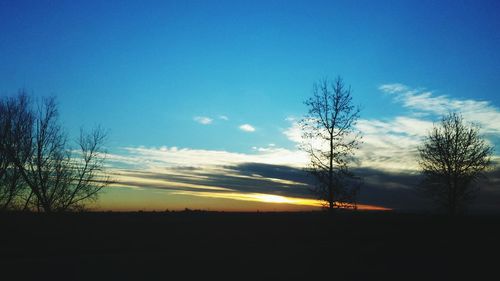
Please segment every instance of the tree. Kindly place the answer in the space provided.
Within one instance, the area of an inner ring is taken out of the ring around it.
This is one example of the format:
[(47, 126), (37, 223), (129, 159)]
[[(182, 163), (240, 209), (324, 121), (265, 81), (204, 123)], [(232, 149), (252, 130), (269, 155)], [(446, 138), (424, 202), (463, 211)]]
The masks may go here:
[(88, 134), (81, 129), (78, 145), (78, 149), (74, 150), (68, 145), (68, 138), (59, 123), (57, 105), (54, 98), (43, 99), (35, 108), (31, 102), (26, 102), (25, 94), (20, 94), (12, 103), (26, 105), (17, 112), (17, 121), (8, 121), (13, 124), (8, 139), (2, 149), (11, 165), (16, 168), (29, 191), (24, 200), (24, 208), (34, 210), (48, 212), (75, 210), (83, 209), (86, 202), (97, 199), (98, 193), (101, 189), (111, 183), (109, 176), (107, 176), (103, 165), (106, 154), (102, 146), (107, 136), (99, 126)]
[(31, 127), (33, 119), (29, 109), (30, 99), (24, 92), (20, 92), (17, 97), (7, 98), (0, 99), (0, 210), (5, 210), (15, 208), (21, 200), (26, 188), (19, 169), (13, 162), (8, 152), (13, 149), (17, 152), (17, 157), (21, 163), (25, 163), (26, 157), (26, 153), (29, 144), (25, 141), (29, 138), (29, 128)]
[(327, 203), (329, 209), (349, 207), (356, 207), (356, 198), (360, 185), (359, 178), (355, 177), (349, 169), (349, 165), (352, 161), (355, 152), (359, 147), (361, 135), (354, 127), (359, 116), (360, 108), (353, 105), (351, 88), (345, 86), (341, 77), (337, 77), (333, 82), (325, 78), (314, 84), (312, 97), (304, 102), (309, 108), (308, 113), (300, 122), (303, 132), (303, 137), (306, 141), (302, 143), (301, 148), (309, 154), (311, 160), (308, 170), (316, 179), (317, 183), (313, 191), (323, 200)]
[(442, 118), (441, 122), (432, 129), (419, 148), (420, 159), (419, 163), (424, 179), (418, 187), (423, 194), (429, 197), (441, 208), (451, 215), (455, 215), (464, 211), (466, 207), (477, 195), (479, 191), (477, 184), (478, 180), (485, 176), (484, 172), (490, 167), (493, 149), (480, 134), (478, 125), (466, 123), (460, 113), (450, 113)]

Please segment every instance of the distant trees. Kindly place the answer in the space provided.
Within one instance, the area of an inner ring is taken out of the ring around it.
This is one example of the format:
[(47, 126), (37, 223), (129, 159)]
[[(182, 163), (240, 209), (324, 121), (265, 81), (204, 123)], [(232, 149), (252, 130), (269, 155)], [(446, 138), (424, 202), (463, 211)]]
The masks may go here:
[(359, 117), (360, 108), (353, 105), (351, 88), (345, 86), (341, 77), (337, 77), (334, 81), (323, 79), (313, 85), (313, 96), (304, 102), (308, 107), (308, 113), (300, 122), (303, 133), (303, 137), (306, 141), (300, 147), (309, 154), (311, 161), (308, 171), (316, 178), (317, 182), (314, 192), (325, 201), (330, 211), (335, 208), (356, 207), (356, 199), (360, 184), (359, 180), (352, 173), (349, 168), (354, 152), (358, 149), (361, 136), (355, 129), (355, 124)]
[(1, 100), (0, 113), (0, 128), (1, 132), (0, 151), (0, 188), (1, 202), (4, 208), (15, 207), (11, 202), (22, 203), (24, 209), (48, 212), (79, 210), (85, 207), (85, 203), (96, 199), (100, 190), (111, 183), (110, 177), (106, 175), (103, 163), (106, 155), (103, 145), (106, 138), (105, 132), (99, 127), (88, 133), (81, 130), (80, 137), (77, 142), (78, 148), (74, 150), (68, 145), (68, 138), (59, 123), (57, 105), (54, 98), (46, 98), (36, 105), (25, 93), (21, 92), (17, 96)]
[(491, 156), (494, 149), (479, 135), (479, 126), (472, 124), (467, 124), (459, 113), (451, 113), (442, 118), (441, 122), (433, 128), (419, 148), (420, 159), (419, 163), (424, 179), (419, 187), (421, 191), (452, 216), (464, 211), (465, 207), (475, 198), (479, 190), (476, 184), (491, 164)]

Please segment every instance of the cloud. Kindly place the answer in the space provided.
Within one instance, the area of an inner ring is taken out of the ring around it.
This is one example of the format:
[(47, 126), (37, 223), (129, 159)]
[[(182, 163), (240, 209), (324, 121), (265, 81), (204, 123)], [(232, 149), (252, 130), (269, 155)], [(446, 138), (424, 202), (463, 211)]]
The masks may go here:
[(241, 130), (247, 132), (254, 132), (256, 130), (252, 125), (248, 124), (242, 124), (244, 125), (240, 125), (239, 128)]
[[(320, 206), (320, 202), (314, 199), (309, 191), (308, 179), (303, 169), (286, 166), (257, 163), (245, 163), (240, 161), (259, 160), (251, 156), (224, 154), (226, 161), (216, 161), (201, 163), (195, 166), (184, 166), (184, 160), (173, 165), (170, 159), (166, 160), (158, 150), (140, 150), (127, 157), (111, 158), (118, 162), (126, 162), (125, 168), (113, 168), (113, 177), (118, 180), (116, 187), (125, 187), (139, 190), (154, 189), (167, 191), (174, 195), (183, 195), (237, 200), (268, 203), (284, 203), (294, 205), (310, 206), (314, 208)], [(213, 154), (206, 152), (205, 156), (209, 159)], [(187, 151), (181, 149), (173, 153), (183, 153)], [(137, 166), (129, 166), (131, 162), (136, 163)], [(172, 154), (170, 150), (164, 148), (163, 152), (167, 151)], [(121, 165), (115, 163), (116, 167)]]
[(201, 116), (197, 116), (193, 118), (194, 120), (195, 121), (203, 125), (208, 125), (212, 123), (213, 121), (214, 120), (208, 117)]
[(434, 120), (438, 117), (446, 114), (451, 111), (456, 111), (461, 112), (464, 118), (468, 121), (476, 123), (480, 125), (484, 133), (489, 134), (500, 134), (500, 109), (494, 106), (488, 101), (481, 101), (469, 99), (459, 99), (450, 97), (446, 95), (435, 95), (433, 91), (422, 89), (411, 89), (410, 87), (400, 84), (387, 84), (379, 87), (382, 92), (393, 95), (395, 101), (401, 103), (404, 107), (415, 111)]
[(402, 116), (397, 117), (393, 118), (389, 121), (384, 121), (376, 119), (363, 119), (359, 120), (356, 126), (358, 130), (359, 130), (365, 134), (371, 134), (369, 135), (378, 134), (403, 134), (409, 136), (420, 137), (425, 136), (432, 127), (433, 122), (425, 120), (410, 117)]
[(408, 88), (404, 85), (402, 84), (397, 83), (393, 84), (386, 84), (379, 86), (379, 90), (380, 90), (387, 93), (396, 93), (400, 92), (407, 91)]
[(300, 143), (303, 141), (302, 136), (303, 134), (302, 129), (299, 124), (295, 119), (287, 119), (291, 124), (289, 127), (284, 130), (283, 129), (283, 134), (291, 141), (295, 143)]
[[(298, 206), (308, 206), (313, 209), (322, 206), (322, 202), (315, 199), (314, 195), (310, 191), (313, 183), (312, 179), (303, 169), (280, 165), (275, 165), (256, 163), (243, 163), (228, 166), (194, 167), (163, 167), (156, 169), (144, 169), (140, 171), (136, 169), (116, 169), (113, 176), (119, 180), (113, 187), (125, 187), (137, 190), (161, 190), (173, 195), (180, 195), (210, 198), (228, 199), (242, 201), (268, 203), (281, 203)], [(361, 203), (360, 208), (378, 208), (372, 204)]]
[[(356, 155), (358, 168), (369, 168), (387, 171), (413, 174), (418, 173), (418, 146), (433, 126), (435, 122), (439, 120), (442, 115), (452, 111), (460, 111), (466, 120), (480, 125), (484, 134), (491, 143), (498, 142), (500, 131), (500, 110), (489, 103), (485, 101), (466, 100), (456, 99), (442, 95), (436, 96), (433, 92), (422, 89), (413, 89), (400, 83), (380, 85), (379, 90), (392, 96), (395, 102), (402, 104), (404, 108), (412, 110), (400, 115), (383, 119), (359, 119), (356, 125), (356, 129), (363, 133), (362, 143)], [(302, 142), (302, 130), (295, 118), (286, 118), (292, 125), (282, 132), (289, 140), (297, 144)], [(321, 141), (313, 140), (311, 144), (315, 147), (321, 147)]]
[(432, 126), (433, 122), (412, 118), (399, 116), (386, 121), (374, 119), (363, 119), (358, 122), (356, 126), (363, 134), (363, 141), (357, 154), (359, 166), (387, 171), (414, 173), (418, 170), (417, 158), (418, 154), (417, 148), (420, 143), (422, 138)]
[[(123, 169), (115, 171), (115, 177), (119, 179), (118, 185), (143, 190), (160, 190), (172, 195), (178, 195), (211, 198), (227, 199), (251, 202), (274, 203), (282, 203), (298, 206), (308, 206), (312, 208), (320, 206), (321, 202), (317, 201), (310, 191), (315, 181), (302, 168), (258, 163), (240, 163), (226, 166), (178, 167), (157, 167), (157, 169), (146, 169), (139, 171), (135, 169)], [(353, 172), (364, 179), (364, 184), (360, 192), (359, 202), (363, 208), (376, 206), (400, 210), (429, 210), (434, 207), (428, 200), (418, 195), (415, 188), (420, 179), (418, 174), (392, 172), (369, 168), (354, 168)], [(500, 181), (500, 169), (490, 172), (489, 180), (481, 183), (482, 190), (476, 204), (472, 207), (472, 211), (500, 211), (495, 203), (500, 197), (500, 190), (496, 187)]]
[[(432, 126), (432, 122), (428, 122), (416, 119), (405, 117), (401, 117), (387, 121), (376, 119), (360, 119), (356, 125), (356, 129), (362, 132), (362, 142), (359, 150), (355, 153), (356, 160), (352, 164), (356, 167), (366, 167), (388, 171), (413, 172), (418, 169), (416, 159), (417, 147), (420, 141), (420, 136), (424, 135), (427, 129)], [(321, 148), (326, 149), (324, 140), (318, 139), (302, 139), (303, 132), (301, 126), (294, 119), (289, 127), (282, 132), (289, 140), (295, 143), (297, 148), (304, 142), (318, 149)]]
[(230, 119), (228, 117), (224, 115), (220, 115), (219, 118), (219, 119), (227, 121)]
[(170, 147), (162, 146), (164, 147), (125, 147), (120, 149), (119, 153), (111, 154), (108, 157), (109, 162), (115, 167), (143, 169), (155, 169), (167, 167), (195, 167), (193, 168), (205, 167), (224, 166), (245, 163), (256, 163), (280, 165), (286, 165), (294, 167), (303, 167), (308, 161), (307, 155), (300, 151), (287, 149), (279, 147), (256, 147), (252, 153), (239, 153), (220, 150), (210, 150)]
[[(260, 148), (256, 147), (252, 153), (234, 153), (225, 151), (199, 150), (171, 147), (150, 148), (140, 147), (128, 147), (125, 154), (110, 155), (109, 159), (113, 161), (114, 173), (113, 177), (119, 181), (118, 186), (127, 187), (139, 190), (161, 190), (172, 195), (266, 203), (283, 203), (289, 206), (279, 208), (315, 208), (320, 204), (310, 191), (314, 181), (302, 168), (308, 161), (308, 157), (301, 151), (270, 147)], [(389, 132), (398, 132), (381, 139), (376, 134), (370, 136), (369, 147), (362, 148), (360, 152), (365, 164), (353, 167), (353, 172), (365, 180), (358, 200), (363, 208), (373, 208), (373, 206), (402, 210), (417, 210), (428, 209), (433, 207), (415, 192), (414, 187), (419, 181), (419, 174), (404, 166), (412, 156), (407, 146), (417, 145), (411, 134), (418, 135), (418, 130), (407, 135), (399, 135), (401, 129), (396, 127), (392, 129), (387, 124), (379, 120), (373, 124)], [(486, 185), (481, 184), (484, 191), (472, 210), (499, 211), (492, 198), (500, 198), (500, 193), (497, 187), (500, 174), (497, 169), (492, 175)], [(245, 205), (240, 205), (243, 211)]]
[(418, 156), (417, 147), (433, 126), (443, 116), (452, 111), (460, 112), (466, 121), (475, 123), (480, 125), (482, 131), (490, 142), (494, 143), (500, 132), (500, 110), (494, 106), (490, 102), (467, 99), (458, 99), (443, 95), (437, 95), (433, 92), (425, 89), (413, 88), (399, 83), (382, 85), (378, 88), (384, 93), (392, 95), (394, 101), (411, 110), (404, 116), (397, 116), (387, 120), (367, 119), (360, 120), (356, 126), (365, 134), (363, 146), (360, 155), (365, 167), (373, 167), (395, 171), (400, 170), (409, 172), (418, 170), (417, 160)]

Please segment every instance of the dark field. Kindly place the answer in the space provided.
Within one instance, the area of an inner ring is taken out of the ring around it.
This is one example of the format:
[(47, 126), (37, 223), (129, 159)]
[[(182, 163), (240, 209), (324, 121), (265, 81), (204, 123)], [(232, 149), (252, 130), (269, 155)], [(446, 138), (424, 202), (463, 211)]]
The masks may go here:
[[(283, 280), (295, 278), (306, 280), (322, 279), (337, 280), (372, 280), (393, 279), (448, 280), (459, 277), (477, 280), (490, 276), (490, 280), (498, 278), (499, 261), (500, 217), (473, 216), (452, 220), (441, 217), (387, 213), (342, 213), (331, 216), (326, 213), (227, 213), (177, 212), (173, 213), (88, 213), (52, 215), (15, 213), (0, 215), (1, 256), (1, 280), (35, 279), (93, 280), (102, 279), (113, 280), (128, 279), (179, 280), (188, 279), (213, 280), (224, 279)], [(5, 279), (2, 276), (13, 276)]]

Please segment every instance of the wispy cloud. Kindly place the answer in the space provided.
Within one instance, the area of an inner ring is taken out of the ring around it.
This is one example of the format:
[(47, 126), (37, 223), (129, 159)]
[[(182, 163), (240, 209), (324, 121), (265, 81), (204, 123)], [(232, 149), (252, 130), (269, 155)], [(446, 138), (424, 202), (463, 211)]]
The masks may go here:
[[(303, 169), (287, 166), (256, 163), (245, 163), (223, 166), (178, 167), (169, 167), (156, 163), (159, 166), (128, 169), (114, 169), (114, 176), (120, 181), (113, 187), (124, 187), (139, 191), (150, 190), (157, 190), (166, 192), (171, 196), (184, 196), (234, 200), (272, 204), (287, 204), (289, 207), (282, 207), (290, 210), (304, 207), (315, 208), (322, 206), (322, 202), (316, 199), (310, 191), (311, 179)], [(358, 206), (362, 209), (380, 209), (381, 207), (366, 201)]]
[[(417, 159), (418, 155), (417, 149), (422, 140), (442, 115), (452, 111), (460, 111), (466, 120), (480, 125), (483, 131), (492, 143), (500, 132), (500, 110), (489, 103), (485, 101), (467, 100), (457, 99), (442, 95), (436, 95), (432, 92), (424, 89), (413, 89), (400, 83), (380, 85), (379, 90), (384, 93), (390, 94), (395, 102), (402, 104), (404, 108), (411, 110), (401, 115), (383, 119), (360, 119), (356, 125), (357, 129), (363, 133), (362, 145), (357, 153), (358, 167), (364, 167), (393, 172), (417, 173), (418, 169)], [(291, 123), (290, 127), (283, 131), (286, 137), (293, 142), (298, 143), (302, 142), (302, 130), (294, 118), (286, 118)], [(313, 142), (313, 146), (318, 147), (322, 144)]]
[[(109, 158), (113, 163), (113, 177), (119, 181), (115, 186), (131, 188), (136, 190), (153, 189), (168, 191), (175, 195), (180, 195), (248, 201), (266, 203), (281, 203), (314, 207), (319, 207), (319, 201), (313, 199), (309, 191), (309, 187), (305, 173), (299, 168), (275, 164), (279, 162), (289, 162), (297, 159), (287, 154), (294, 154), (283, 149), (257, 149), (254, 154), (233, 153), (222, 151), (217, 151), (182, 149), (162, 147), (163, 148), (125, 148), (127, 152), (117, 155), (111, 154)], [(303, 162), (297, 165), (302, 166)]]
[(109, 155), (109, 160), (114, 166), (132, 168), (145, 168), (150, 169), (170, 167), (199, 167), (222, 166), (232, 165), (244, 163), (256, 163), (282, 165), (286, 165), (296, 167), (303, 167), (307, 162), (307, 156), (303, 152), (277, 147), (256, 147), (253, 153), (239, 153), (220, 150), (210, 150), (170, 147), (162, 146), (164, 147), (123, 147), (121, 153), (113, 154)]
[(398, 116), (388, 121), (384, 121), (376, 119), (361, 119), (357, 124), (357, 129), (366, 134), (372, 135), (373, 134), (401, 134), (418, 137), (425, 136), (430, 128), (431, 128), (433, 123), (429, 121), (410, 117), (402, 116)]
[(379, 90), (380, 90), (387, 93), (394, 93), (403, 92), (408, 90), (407, 86), (404, 85), (399, 83), (395, 83), (393, 84), (384, 84), (380, 86), (379, 85)]
[(252, 125), (248, 124), (243, 124), (239, 126), (239, 129), (246, 132), (254, 132), (256, 130)]
[(224, 115), (220, 115), (219, 118), (219, 119), (227, 121), (230, 119), (228, 117)]
[(433, 126), (433, 121), (425, 120), (404, 116), (398, 116), (387, 120), (371, 119), (361, 119), (357, 124), (357, 129), (363, 133), (363, 142), (357, 155), (360, 167), (369, 167), (375, 169), (390, 171), (409, 172), (415, 172), (418, 168), (417, 159), (418, 153), (417, 148), (423, 138)]
[(212, 123), (213, 121), (213, 119), (208, 117), (202, 116), (196, 116), (192, 119), (195, 121), (203, 125), (208, 125)]
[(433, 126), (441, 117), (451, 111), (460, 111), (467, 121), (479, 124), (488, 138), (500, 134), (500, 110), (487, 101), (467, 100), (454, 98), (444, 95), (435, 95), (434, 92), (423, 89), (415, 89), (399, 83), (381, 85), (378, 89), (384, 93), (392, 95), (394, 101), (411, 110), (402, 115), (385, 120), (373, 119), (363, 119), (358, 122), (357, 128), (364, 133), (363, 144), (358, 156), (361, 160), (362, 166), (393, 171), (417, 172), (418, 168), (417, 161), (417, 147)]
[(457, 111), (461, 112), (465, 119), (471, 122), (474, 122), (480, 125), (484, 133), (495, 134), (500, 133), (500, 109), (491, 104), (489, 101), (483, 101), (468, 99), (459, 99), (444, 95), (437, 95), (432, 91), (424, 89), (413, 89), (402, 84), (386, 84), (379, 87), (382, 92), (393, 95), (395, 101), (401, 103), (404, 107), (415, 111), (420, 114), (429, 116), (431, 119), (446, 114), (451, 111)]
[[(356, 127), (363, 135), (361, 147), (356, 153), (356, 161), (354, 165), (358, 167), (368, 167), (388, 171), (400, 171), (411, 172), (417, 170), (416, 154), (419, 141), (421, 136), (425, 134), (426, 130), (432, 126), (432, 122), (428, 122), (407, 117), (401, 117), (386, 121), (375, 119), (360, 119), (356, 125)], [(295, 120), (291, 122), (291, 126), (282, 132), (288, 139), (296, 144), (297, 149), (304, 142), (316, 148), (323, 148), (327, 149), (323, 140), (319, 139), (310, 139), (304, 140), (301, 126)]]

